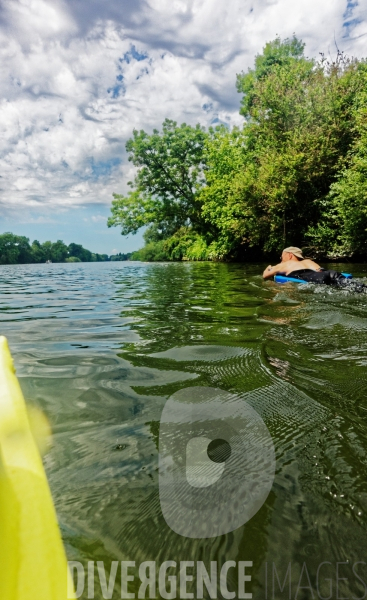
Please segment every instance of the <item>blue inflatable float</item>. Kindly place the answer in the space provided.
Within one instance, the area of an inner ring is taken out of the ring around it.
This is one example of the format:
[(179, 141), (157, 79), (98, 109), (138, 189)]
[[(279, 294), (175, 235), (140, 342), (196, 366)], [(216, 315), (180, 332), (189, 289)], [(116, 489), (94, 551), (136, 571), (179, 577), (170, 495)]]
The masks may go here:
[[(281, 284), (291, 282), (305, 284), (310, 283), (305, 280), (299, 279), (292, 277), (288, 277), (284, 275), (275, 275), (274, 277), (274, 281)], [(346, 273), (342, 273), (347, 279), (351, 279), (353, 276), (350, 274)]]

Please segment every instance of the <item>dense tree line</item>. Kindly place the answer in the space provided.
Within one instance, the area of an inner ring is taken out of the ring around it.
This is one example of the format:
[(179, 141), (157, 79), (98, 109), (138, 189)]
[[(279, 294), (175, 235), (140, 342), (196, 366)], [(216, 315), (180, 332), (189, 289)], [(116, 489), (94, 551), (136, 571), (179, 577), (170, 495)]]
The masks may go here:
[(46, 261), (57, 262), (96, 262), (112, 260), (128, 260), (131, 254), (118, 254), (110, 257), (106, 254), (93, 253), (82, 246), (74, 243), (67, 245), (61, 240), (54, 242), (47, 241), (41, 244), (37, 239), (31, 245), (28, 238), (23, 236), (18, 236), (11, 233), (0, 234), (0, 264), (15, 264), (38, 263), (45, 263)]
[(145, 225), (145, 247), (132, 256), (141, 260), (220, 259), (237, 259), (248, 255), (274, 253), (288, 245), (302, 246), (311, 256), (367, 256), (367, 61), (347, 58), (339, 50), (334, 62), (321, 55), (318, 61), (305, 57), (303, 43), (295, 37), (283, 41), (279, 38), (267, 43), (261, 55), (256, 56), (254, 68), (237, 76), (237, 89), (242, 96), (240, 111), (245, 120), (243, 127), (230, 129), (223, 125), (205, 131), (200, 125), (193, 127), (166, 119), (161, 131), (156, 130), (150, 135), (143, 131), (135, 131), (127, 144), (129, 159), (138, 168), (128, 196), (114, 195), (108, 226), (120, 226), (123, 234), (134, 233)]

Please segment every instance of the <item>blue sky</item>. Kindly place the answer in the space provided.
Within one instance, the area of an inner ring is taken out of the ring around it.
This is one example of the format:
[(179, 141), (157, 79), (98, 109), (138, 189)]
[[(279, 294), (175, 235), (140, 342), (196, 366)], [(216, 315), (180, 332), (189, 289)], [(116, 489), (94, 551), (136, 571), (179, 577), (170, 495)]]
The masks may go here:
[(85, 247), (99, 253), (113, 254), (119, 252), (129, 252), (144, 246), (144, 241), (140, 230), (136, 235), (122, 236), (118, 228), (108, 228), (105, 224), (110, 213), (109, 204), (93, 205), (85, 205), (53, 214), (51, 210), (46, 216), (39, 215), (32, 218), (27, 217), (24, 221), (20, 221), (11, 216), (5, 216), (1, 218), (1, 232), (10, 231), (15, 234), (29, 237), (31, 242), (36, 239), (42, 242), (48, 240), (55, 241), (60, 239), (68, 244), (72, 242), (81, 243)]
[(254, 57), (271, 38), (291, 36), (294, 32), (306, 42), (306, 53), (310, 56), (335, 53), (335, 43), (349, 55), (364, 57), (367, 37), (367, 4), (353, 0), (243, 0), (109, 0), (2, 0), (0, 11), (1, 96), (0, 145), (0, 231), (12, 231), (40, 241), (61, 239), (81, 243), (92, 250), (109, 253), (133, 250), (143, 245), (141, 233), (124, 239), (117, 229), (107, 229), (106, 223), (113, 192), (126, 193), (128, 181), (134, 177), (134, 169), (127, 159), (125, 145), (134, 128), (149, 131), (160, 126), (165, 117), (192, 124), (199, 122), (205, 126), (222, 121), (230, 126), (242, 124), (238, 113), (239, 97), (235, 88), (236, 73), (252, 66)]

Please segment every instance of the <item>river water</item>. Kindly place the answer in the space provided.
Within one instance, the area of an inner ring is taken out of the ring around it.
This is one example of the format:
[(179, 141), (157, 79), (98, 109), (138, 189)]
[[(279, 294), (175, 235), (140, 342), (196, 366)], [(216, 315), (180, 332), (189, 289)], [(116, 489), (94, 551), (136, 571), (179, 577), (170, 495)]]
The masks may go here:
[[(112, 561), (135, 561), (137, 566), (144, 561), (204, 561), (208, 569), (212, 560), (221, 567), (226, 561), (250, 561), (251, 582), (245, 586), (255, 600), (267, 598), (364, 598), (367, 571), (366, 563), (367, 486), (366, 479), (367, 421), (367, 294), (354, 294), (321, 286), (265, 283), (260, 275), (265, 265), (215, 264), (147, 264), (111, 263), (0, 266), (1, 306), (1, 333), (7, 336), (26, 400), (42, 409), (52, 425), (53, 445), (44, 460), (69, 560), (82, 561), (103, 561), (108, 572)], [(263, 419), (273, 439), (276, 461), (274, 482), (265, 503), (249, 521), (234, 531), (212, 538), (196, 539), (179, 535), (169, 528), (162, 514), (159, 497), (158, 446), (159, 425), (163, 409), (169, 397), (177, 391), (194, 386), (219, 388), (249, 403)], [(236, 568), (229, 570), (228, 589), (237, 589)], [(353, 265), (354, 275), (367, 276), (367, 265)], [(98, 577), (95, 573), (95, 598), (103, 598)], [(134, 579), (128, 590), (137, 592), (138, 584)], [(290, 563), (289, 580), (280, 591)], [(351, 265), (338, 265), (339, 270), (350, 271)], [(122, 597), (117, 583), (113, 598)]]

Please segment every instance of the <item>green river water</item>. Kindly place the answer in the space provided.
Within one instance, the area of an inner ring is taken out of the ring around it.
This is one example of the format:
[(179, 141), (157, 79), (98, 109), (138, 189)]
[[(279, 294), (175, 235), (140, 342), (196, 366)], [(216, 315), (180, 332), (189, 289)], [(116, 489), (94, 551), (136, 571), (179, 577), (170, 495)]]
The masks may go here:
[[(103, 561), (108, 572), (113, 561), (135, 561), (137, 566), (144, 561), (203, 561), (209, 568), (210, 562), (247, 561), (254, 563), (248, 571), (252, 578), (245, 586), (255, 600), (275, 598), (361, 598), (366, 596), (367, 568), (367, 561), (366, 538), (367, 512), (367, 294), (354, 294), (322, 286), (280, 285), (262, 280), (263, 265), (224, 264), (148, 264), (114, 263), (0, 266), (1, 306), (1, 334), (7, 336), (26, 401), (43, 409), (52, 426), (53, 448), (43, 457), (69, 561), (91, 561)], [(273, 487), (261, 509), (244, 526), (218, 537), (197, 540), (179, 535), (169, 528), (161, 513), (158, 483), (158, 433), (163, 406), (174, 392), (191, 386), (218, 387), (248, 401), (264, 420), (275, 445), (276, 469)], [(367, 265), (340, 265), (336, 268), (366, 277)], [(237, 590), (237, 570), (233, 567), (228, 574), (228, 590)], [(97, 572), (95, 576), (95, 598), (103, 598)], [(121, 598), (119, 575), (112, 598)], [(285, 588), (280, 589), (290, 563), (291, 567)], [(128, 589), (138, 597), (136, 579)]]

